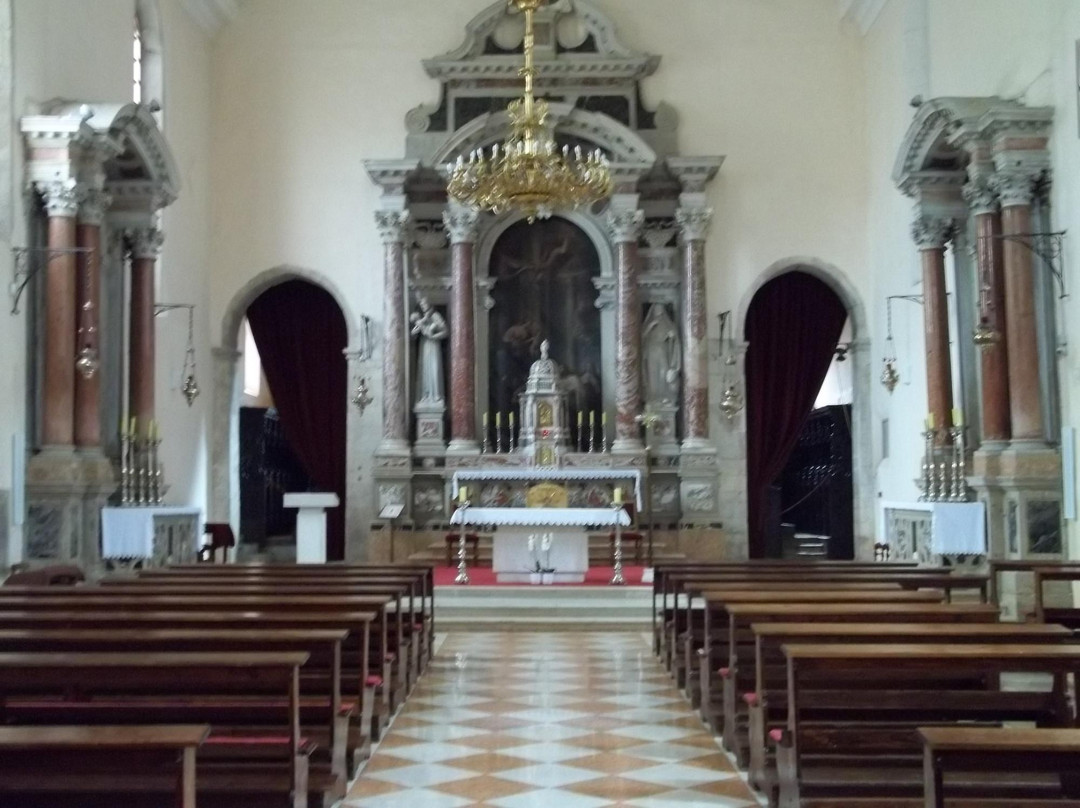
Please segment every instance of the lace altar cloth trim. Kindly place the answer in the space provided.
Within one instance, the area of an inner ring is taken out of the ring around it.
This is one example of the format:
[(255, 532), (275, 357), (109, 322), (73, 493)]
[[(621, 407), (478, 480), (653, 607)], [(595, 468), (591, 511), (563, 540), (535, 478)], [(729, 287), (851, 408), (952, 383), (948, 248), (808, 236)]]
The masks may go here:
[(454, 473), (452, 481), (452, 496), (455, 501), (458, 497), (459, 483), (494, 481), (525, 481), (534, 480), (538, 482), (587, 481), (594, 480), (632, 480), (634, 485), (635, 503), (638, 510), (642, 510), (641, 483), (641, 471), (634, 469), (548, 469), (459, 471)]
[(451, 519), (451, 524), (458, 525), (462, 524), (462, 514), (466, 514), (465, 520), (468, 525), (560, 526), (614, 525), (617, 513), (621, 526), (629, 526), (630, 520), (625, 510), (574, 508), (469, 508), (455, 511)]

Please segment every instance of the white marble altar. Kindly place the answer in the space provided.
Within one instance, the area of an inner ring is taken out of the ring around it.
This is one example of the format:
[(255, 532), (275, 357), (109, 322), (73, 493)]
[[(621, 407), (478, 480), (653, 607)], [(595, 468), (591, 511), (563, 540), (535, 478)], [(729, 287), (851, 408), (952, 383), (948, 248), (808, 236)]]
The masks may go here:
[(101, 512), (102, 558), (108, 560), (138, 560), (158, 566), (170, 563), (189, 563), (194, 562), (203, 513), (199, 508), (162, 506), (103, 508)]
[(881, 502), (879, 516), (879, 534), (881, 541), (892, 546), (892, 560), (909, 560), (930, 561), (942, 555), (987, 555), (986, 509), (984, 503), (930, 502)]
[(283, 507), (298, 509), (296, 528), (296, 563), (301, 564), (307, 563), (322, 564), (327, 562), (326, 533), (326, 508), (339, 507), (340, 501), (335, 493), (288, 493), (283, 496)]

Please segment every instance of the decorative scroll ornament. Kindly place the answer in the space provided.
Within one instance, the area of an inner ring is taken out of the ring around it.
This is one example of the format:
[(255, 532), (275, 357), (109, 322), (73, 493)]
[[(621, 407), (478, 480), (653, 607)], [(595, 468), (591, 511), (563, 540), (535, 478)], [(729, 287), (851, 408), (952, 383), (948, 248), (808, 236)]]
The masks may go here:
[(515, 210), (524, 214), (531, 224), (538, 218), (547, 219), (557, 210), (586, 206), (609, 197), (614, 187), (608, 158), (599, 148), (585, 155), (579, 145), (572, 150), (566, 145), (559, 154), (548, 120), (549, 107), (546, 101), (534, 99), (534, 87), (537, 71), (534, 62), (534, 12), (548, 0), (510, 0), (525, 16), (524, 66), (521, 72), (525, 82), (524, 96), (510, 105), (507, 110), (511, 125), (511, 135), (501, 147), (497, 143), (487, 155), (481, 148), (472, 152), (467, 160), (460, 154), (456, 163), (446, 166), (449, 176), (448, 193), (451, 198), (469, 207), (499, 214)]

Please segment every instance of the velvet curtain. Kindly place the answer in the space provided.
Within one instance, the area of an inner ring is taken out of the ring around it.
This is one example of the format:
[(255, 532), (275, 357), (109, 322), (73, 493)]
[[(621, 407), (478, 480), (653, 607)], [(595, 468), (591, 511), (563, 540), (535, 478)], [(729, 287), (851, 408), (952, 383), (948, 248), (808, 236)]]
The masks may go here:
[(766, 519), (769, 489), (785, 467), (800, 435), (829, 369), (847, 317), (847, 312), (841, 300), (824, 282), (805, 272), (793, 271), (780, 276), (764, 285), (753, 298), (746, 319), (745, 332), (748, 348), (746, 355), (749, 553), (751, 557), (764, 557), (766, 550)]
[(330, 294), (318, 286), (299, 280), (285, 282), (264, 292), (248, 307), (247, 316), (272, 396), (288, 441), (317, 490), (336, 493), (341, 505), (327, 511), (327, 555), (329, 560), (343, 560), (345, 544), (346, 466), (346, 429), (348, 385), (347, 359), (344, 354), (348, 340), (347, 325), (338, 304)]

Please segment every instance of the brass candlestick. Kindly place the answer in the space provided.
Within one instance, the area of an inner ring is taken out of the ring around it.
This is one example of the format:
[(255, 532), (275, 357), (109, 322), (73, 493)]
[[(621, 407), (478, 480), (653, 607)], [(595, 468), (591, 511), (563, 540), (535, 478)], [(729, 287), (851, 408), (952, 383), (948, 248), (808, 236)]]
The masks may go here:
[(515, 419), (514, 414), (511, 410), (508, 417), (508, 452), (512, 455), (515, 451), (516, 447), (515, 424)]
[(924, 442), (924, 457), (921, 466), (921, 475), (920, 486), (921, 494), (918, 500), (926, 502), (932, 501), (933, 485), (932, 486), (933, 472), (932, 474), (934, 431), (928, 429), (923, 432)]
[(590, 411), (589, 418), (589, 453), (594, 453), (596, 449), (596, 426), (595, 411)]
[(496, 454), (502, 454), (502, 425), (501, 412), (497, 412), (495, 419), (495, 436)]
[(132, 437), (126, 430), (122, 430), (120, 435), (121, 445), (121, 502), (122, 506), (130, 506), (132, 503), (132, 470), (131, 461)]
[(467, 515), (467, 510), (471, 504), (469, 500), (465, 499), (459, 503), (459, 512), (461, 515), (461, 526), (458, 550), (458, 570), (454, 582), (455, 585), (470, 585), (470, 578), (467, 571), (466, 557)]
[(618, 586), (625, 585), (625, 580), (623, 572), (622, 553), (621, 526), (621, 520), (622, 504), (618, 502), (614, 502), (612, 506), (614, 517), (614, 529), (615, 533), (614, 550), (614, 567), (613, 576), (608, 585)]

